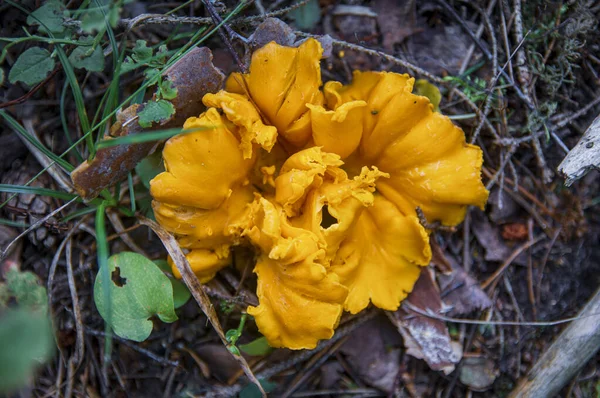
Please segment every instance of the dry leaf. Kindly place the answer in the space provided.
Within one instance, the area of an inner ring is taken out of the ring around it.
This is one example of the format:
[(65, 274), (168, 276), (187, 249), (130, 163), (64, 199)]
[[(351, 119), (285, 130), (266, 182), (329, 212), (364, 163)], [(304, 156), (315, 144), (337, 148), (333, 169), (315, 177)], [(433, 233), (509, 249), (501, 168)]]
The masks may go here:
[(386, 392), (391, 392), (400, 366), (400, 348), (389, 348), (400, 344), (400, 339), (391, 326), (383, 317), (377, 317), (369, 321), (352, 333), (340, 351), (346, 355), (349, 363), (363, 381)]
[(460, 369), (460, 373), (459, 378), (461, 382), (472, 390), (477, 391), (486, 391), (494, 382), (499, 372), (495, 367), (494, 362), (489, 359), (482, 357), (469, 357), (464, 360)]
[(492, 303), (487, 294), (480, 288), (480, 284), (467, 274), (452, 257), (446, 257), (452, 268), (451, 274), (438, 274), (437, 277), (441, 291), (441, 297), (443, 301), (450, 310), (445, 315), (452, 316), (471, 313), (476, 310), (480, 310), (491, 307)]
[[(471, 225), (475, 237), (479, 243), (485, 250), (485, 260), (492, 262), (503, 262), (511, 255), (514, 250), (514, 248), (509, 247), (502, 238), (499, 228), (491, 224), (486, 215), (480, 209), (472, 209), (471, 214), (472, 220)], [(527, 264), (527, 257), (524, 251), (514, 261), (515, 264), (523, 266)]]
[[(452, 343), (446, 325), (443, 321), (420, 315), (408, 310), (403, 307), (397, 311), (388, 314), (391, 321), (396, 326), (403, 337), (405, 346), (409, 355), (425, 360), (431, 369), (449, 374), (455, 369), (455, 364), (459, 362), (462, 356), (462, 351), (460, 345)], [(427, 312), (439, 314), (442, 309), (442, 303), (439, 291), (428, 268), (424, 268), (413, 290), (406, 300), (413, 306)]]

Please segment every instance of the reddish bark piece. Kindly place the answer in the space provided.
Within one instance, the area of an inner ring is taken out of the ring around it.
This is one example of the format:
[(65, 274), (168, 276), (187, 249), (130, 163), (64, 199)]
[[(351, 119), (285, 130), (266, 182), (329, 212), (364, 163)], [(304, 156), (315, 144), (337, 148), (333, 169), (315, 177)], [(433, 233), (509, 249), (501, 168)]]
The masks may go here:
[(528, 235), (527, 225), (523, 223), (511, 223), (505, 224), (502, 228), (502, 237), (506, 240), (523, 240), (527, 239)]
[[(132, 105), (117, 115), (117, 120), (110, 129), (110, 135), (104, 138), (119, 137), (161, 129), (165, 129), (181, 127), (186, 119), (191, 116), (198, 116), (204, 109), (202, 98), (206, 93), (215, 92), (222, 87), (225, 75), (212, 64), (212, 54), (209, 48), (204, 47), (193, 49), (167, 70), (162, 76), (172, 82), (172, 86), (177, 89), (177, 96), (171, 101), (177, 113), (169, 119), (148, 128), (142, 128), (137, 121), (137, 115), (143, 110), (144, 105)], [(78, 166), (71, 174), (74, 186), (80, 196), (85, 199), (93, 199), (104, 189), (126, 178), (127, 174), (135, 167), (138, 162), (154, 151), (160, 142), (153, 141), (139, 144), (121, 145), (100, 149), (92, 161), (87, 161)]]
[[(462, 354), (460, 347), (451, 341), (446, 325), (443, 321), (421, 315), (404, 308), (389, 314), (390, 319), (398, 329), (404, 339), (404, 343), (408, 354), (426, 361), (431, 369), (449, 374), (455, 369), (455, 364), (460, 361)], [(411, 306), (438, 314), (442, 311), (442, 303), (439, 291), (429, 270), (424, 268), (413, 290), (406, 300)]]

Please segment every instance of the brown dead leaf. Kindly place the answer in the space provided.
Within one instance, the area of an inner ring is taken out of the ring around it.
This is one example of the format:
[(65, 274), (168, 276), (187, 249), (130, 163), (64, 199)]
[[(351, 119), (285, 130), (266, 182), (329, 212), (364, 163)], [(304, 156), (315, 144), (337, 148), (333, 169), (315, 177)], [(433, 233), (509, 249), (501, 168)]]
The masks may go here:
[(272, 41), (284, 46), (292, 46), (296, 40), (296, 36), (293, 29), (280, 19), (274, 18), (266, 18), (256, 29), (248, 39), (248, 46), (251, 51), (255, 51), (257, 49), (262, 47)]
[(431, 264), (436, 266), (437, 269), (442, 272), (447, 274), (452, 272), (452, 266), (449, 259), (446, 256), (442, 249), (437, 242), (433, 237), (430, 240), (430, 244), (432, 252)]
[(372, 5), (373, 9), (377, 14), (377, 21), (382, 38), (382, 44), (387, 53), (394, 53), (394, 47), (400, 44), (407, 38), (416, 33), (424, 30), (416, 25), (416, 17), (414, 11), (415, 2), (411, 1), (385, 0), (375, 0)]
[[(472, 220), (471, 224), (475, 237), (479, 243), (485, 250), (485, 261), (501, 262), (505, 261), (510, 256), (514, 250), (514, 248), (509, 247), (505, 242), (498, 227), (491, 224), (486, 215), (480, 209), (474, 209), (471, 213)], [(525, 253), (521, 253), (514, 261), (515, 264), (525, 266), (527, 263), (527, 257)]]
[(491, 307), (492, 303), (489, 297), (480, 287), (479, 283), (467, 274), (451, 256), (445, 256), (451, 265), (452, 271), (450, 274), (438, 274), (437, 278), (441, 291), (441, 297), (446, 306), (450, 308), (446, 315), (453, 316), (470, 313), (474, 311)]
[(465, 358), (461, 365), (459, 378), (462, 383), (475, 391), (486, 391), (494, 382), (499, 373), (495, 366), (495, 363), (489, 359), (482, 357), (468, 357), (470, 358)]
[[(411, 311), (404, 306), (397, 311), (387, 315), (403, 337), (407, 353), (417, 358), (425, 360), (431, 369), (449, 374), (455, 369), (455, 364), (460, 361), (462, 354), (460, 345), (452, 343), (446, 325), (443, 321), (424, 316)], [(442, 309), (442, 304), (440, 293), (428, 268), (424, 268), (413, 290), (406, 300), (413, 306), (427, 312), (440, 313)]]
[[(111, 127), (109, 136), (104, 138), (119, 137), (160, 129), (176, 128), (181, 127), (188, 117), (199, 115), (204, 108), (201, 100), (204, 94), (217, 91), (223, 85), (224, 75), (212, 63), (212, 54), (209, 48), (204, 47), (194, 49), (165, 71), (163, 76), (172, 82), (172, 86), (177, 89), (177, 96), (171, 101), (175, 108), (176, 112), (170, 119), (149, 128), (142, 128), (137, 121), (137, 114), (143, 110), (144, 105), (132, 105), (117, 115), (117, 120)], [(160, 142), (148, 142), (139, 144), (121, 145), (100, 149), (92, 161), (87, 161), (78, 166), (71, 174), (71, 178), (78, 194), (85, 199), (93, 199), (104, 189), (125, 179), (127, 175), (137, 164), (141, 160), (155, 150)]]
[[(201, 309), (206, 316), (221, 340), (224, 346), (228, 347), (229, 345), (213, 305), (201, 284), (191, 269), (189, 263), (174, 237), (160, 225), (153, 221), (142, 216), (137, 215), (140, 223), (149, 227), (154, 231), (161, 241), (181, 274), (184, 282)], [(239, 364), (250, 381), (258, 387), (264, 397), (267, 396), (244, 357), (229, 350), (228, 351)]]
[(398, 335), (384, 318), (379, 316), (369, 321), (352, 333), (339, 351), (347, 356), (348, 363), (355, 370), (357, 375), (366, 383), (387, 392), (392, 392), (400, 366), (400, 348), (391, 348), (402, 343)]

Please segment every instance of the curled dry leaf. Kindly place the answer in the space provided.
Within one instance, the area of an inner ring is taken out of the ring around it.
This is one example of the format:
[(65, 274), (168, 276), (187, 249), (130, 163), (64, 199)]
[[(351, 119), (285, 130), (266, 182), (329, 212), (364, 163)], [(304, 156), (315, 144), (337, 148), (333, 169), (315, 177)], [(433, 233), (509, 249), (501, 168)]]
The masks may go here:
[(600, 115), (592, 123), (578, 143), (567, 155), (557, 169), (566, 179), (565, 183), (568, 187), (574, 182), (586, 174), (593, 169), (600, 169)]
[[(189, 263), (174, 237), (166, 230), (161, 226), (155, 222), (142, 216), (138, 216), (139, 222), (151, 228), (156, 234), (162, 242), (181, 275), (183, 280), (194, 298), (206, 316), (225, 346), (229, 347), (229, 343), (227, 340), (213, 305), (200, 282), (191, 269)], [(239, 364), (250, 381), (256, 385), (266, 398), (266, 393), (252, 371), (245, 358), (229, 349), (230, 353)]]
[(446, 258), (451, 265), (452, 272), (448, 274), (438, 274), (437, 278), (441, 291), (441, 296), (445, 304), (450, 308), (446, 315), (453, 316), (470, 313), (476, 310), (480, 310), (491, 307), (492, 303), (490, 299), (485, 292), (481, 289), (480, 284), (465, 272), (452, 257), (447, 256)]
[(379, 316), (367, 322), (351, 334), (340, 350), (346, 356), (349, 364), (360, 378), (366, 383), (387, 392), (393, 392), (395, 381), (400, 369), (400, 338), (393, 328), (383, 317)]
[[(148, 128), (142, 128), (137, 121), (139, 113), (144, 110), (144, 105), (132, 105), (117, 115), (117, 119), (110, 130), (110, 134), (105, 138), (114, 138), (161, 129), (180, 128), (188, 117), (199, 115), (204, 109), (201, 99), (206, 93), (215, 92), (222, 86), (224, 79), (222, 72), (215, 67), (212, 62), (213, 57), (210, 49), (203, 47), (193, 49), (164, 72), (163, 78), (170, 81), (173, 88), (177, 90), (177, 95), (171, 102), (175, 109), (175, 114), (168, 119), (163, 121)], [(104, 189), (126, 178), (127, 174), (135, 167), (138, 162), (155, 150), (160, 142), (147, 142), (137, 144), (119, 145), (98, 150), (93, 160), (84, 162), (72, 172), (71, 177), (78, 194), (85, 199), (91, 199), (95, 197)]]
[[(267, 18), (260, 24), (248, 39), (246, 58), (246, 64), (249, 64), (253, 52), (263, 47), (273, 41), (282, 46), (296, 47), (301, 44), (304, 40), (298, 40), (294, 30), (281, 20), (276, 18)], [(323, 49), (322, 59), (330, 57), (333, 49), (333, 39), (328, 35), (314, 37), (321, 45)]]
[[(455, 369), (455, 364), (459, 362), (462, 356), (462, 351), (460, 345), (453, 343), (450, 338), (446, 325), (443, 321), (427, 317), (410, 311), (404, 307), (387, 315), (403, 337), (405, 346), (409, 355), (425, 360), (431, 369), (449, 374)], [(443, 309), (439, 291), (428, 268), (424, 268), (413, 290), (407, 299), (410, 305), (425, 311), (439, 313)]]
[(472, 390), (477, 391), (485, 391), (491, 387), (499, 373), (499, 372), (495, 365), (494, 361), (483, 357), (469, 357), (464, 360), (460, 369), (460, 373), (459, 378), (461, 383), (467, 386)]

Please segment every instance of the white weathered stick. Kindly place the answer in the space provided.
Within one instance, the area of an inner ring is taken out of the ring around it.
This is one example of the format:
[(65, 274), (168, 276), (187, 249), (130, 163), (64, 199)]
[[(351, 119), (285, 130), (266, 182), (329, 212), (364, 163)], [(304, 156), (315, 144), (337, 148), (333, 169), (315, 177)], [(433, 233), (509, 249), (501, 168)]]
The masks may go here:
[(558, 167), (558, 171), (566, 178), (565, 184), (568, 186), (578, 179), (584, 176), (588, 172), (593, 169), (600, 169), (600, 116), (598, 116), (589, 127), (578, 143), (567, 155)]
[(559, 336), (536, 363), (529, 373), (519, 384), (515, 390), (511, 393), (510, 398), (554, 397), (595, 354), (600, 347), (600, 298), (600, 291), (599, 289), (578, 315), (579, 319), (570, 324)]

